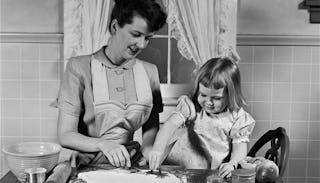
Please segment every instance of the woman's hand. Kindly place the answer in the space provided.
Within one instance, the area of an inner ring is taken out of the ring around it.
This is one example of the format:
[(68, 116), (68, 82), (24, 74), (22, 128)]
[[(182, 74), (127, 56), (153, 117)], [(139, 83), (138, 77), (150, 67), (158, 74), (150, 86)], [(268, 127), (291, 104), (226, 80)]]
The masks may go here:
[(227, 178), (230, 178), (231, 177), (231, 173), (235, 168), (235, 166), (233, 164), (229, 163), (224, 163), (220, 165), (219, 170), (219, 176)]
[(152, 170), (156, 169), (160, 166), (162, 162), (161, 161), (163, 154), (164, 153), (159, 150), (152, 150), (149, 154), (149, 168)]
[(131, 167), (130, 156), (125, 146), (117, 143), (104, 140), (99, 143), (99, 148), (104, 154), (112, 165), (118, 167)]

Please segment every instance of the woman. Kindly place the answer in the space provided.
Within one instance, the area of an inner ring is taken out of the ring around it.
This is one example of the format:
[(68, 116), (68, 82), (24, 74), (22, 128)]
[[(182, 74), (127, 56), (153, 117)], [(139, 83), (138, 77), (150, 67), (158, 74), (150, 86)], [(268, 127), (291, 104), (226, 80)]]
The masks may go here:
[(61, 86), (58, 99), (59, 112), (58, 133), (58, 137), (62, 146), (78, 151), (94, 155), (101, 151), (113, 166), (131, 166), (130, 155), (124, 145), (132, 140), (134, 132), (141, 127), (143, 132), (142, 139), (141, 151), (144, 157), (147, 157), (154, 141), (155, 136), (159, 127), (159, 114), (163, 108), (160, 90), (159, 78), (157, 69), (155, 65), (142, 61), (136, 58), (140, 51), (146, 47), (155, 31), (159, 30), (164, 25), (166, 18), (166, 14), (154, 0), (116, 0), (115, 5), (112, 11), (109, 29), (111, 36), (107, 45), (91, 55), (82, 56), (71, 58), (67, 65)]

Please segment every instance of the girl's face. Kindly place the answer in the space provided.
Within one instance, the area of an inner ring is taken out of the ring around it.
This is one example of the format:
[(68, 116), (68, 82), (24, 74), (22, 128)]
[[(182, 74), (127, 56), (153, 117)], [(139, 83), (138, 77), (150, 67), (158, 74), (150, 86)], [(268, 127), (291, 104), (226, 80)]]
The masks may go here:
[(207, 114), (212, 115), (217, 114), (223, 112), (226, 108), (228, 104), (228, 98), (226, 94), (225, 93), (224, 88), (219, 89), (209, 88), (206, 87), (200, 83), (199, 86), (199, 92), (197, 100), (201, 107)]
[(117, 22), (115, 22), (115, 36), (114, 34), (115, 41), (114, 41), (116, 49), (114, 50), (116, 53), (118, 59), (122, 60), (126, 60), (131, 59), (137, 56), (140, 52), (142, 50), (148, 45), (150, 39), (154, 34), (153, 32), (149, 32), (148, 29), (148, 25), (146, 21), (142, 18), (139, 16), (134, 16), (131, 24), (126, 24), (122, 27), (119, 26)]

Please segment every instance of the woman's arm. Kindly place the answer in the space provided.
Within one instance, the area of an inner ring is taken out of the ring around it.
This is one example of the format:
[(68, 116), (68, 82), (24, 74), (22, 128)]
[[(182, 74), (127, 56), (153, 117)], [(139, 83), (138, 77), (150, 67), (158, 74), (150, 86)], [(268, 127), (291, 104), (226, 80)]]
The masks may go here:
[(78, 117), (69, 114), (62, 111), (64, 110), (59, 109), (58, 132), (58, 138), (62, 146), (72, 149), (84, 152), (95, 152), (102, 151), (106, 156), (111, 164), (118, 167), (121, 166), (126, 166), (131, 167), (130, 157), (129, 153), (124, 146), (116, 143), (101, 139), (87, 136), (80, 134), (77, 129), (78, 127)]
[(231, 153), (231, 157), (229, 162), (221, 164), (219, 168), (219, 175), (223, 177), (229, 177), (231, 176), (231, 172), (235, 169), (240, 161), (246, 157), (247, 151), (247, 143), (243, 143), (245, 142), (241, 143), (233, 143), (232, 146), (233, 151)]

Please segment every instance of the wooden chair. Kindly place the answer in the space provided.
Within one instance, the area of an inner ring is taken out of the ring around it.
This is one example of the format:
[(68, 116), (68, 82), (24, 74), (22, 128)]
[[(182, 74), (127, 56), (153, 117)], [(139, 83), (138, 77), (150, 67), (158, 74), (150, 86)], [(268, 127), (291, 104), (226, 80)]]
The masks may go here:
[(257, 152), (267, 143), (270, 141), (270, 143), (271, 147), (267, 150), (265, 154), (265, 158), (271, 160), (277, 164), (279, 168), (279, 173), (280, 177), (282, 177), (285, 171), (286, 166), (287, 164), (289, 153), (290, 144), (289, 139), (286, 133), (286, 131), (283, 127), (279, 127), (276, 129), (267, 131), (263, 136), (258, 139), (258, 140), (252, 147), (248, 153), (248, 156), (255, 157)]

